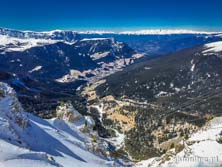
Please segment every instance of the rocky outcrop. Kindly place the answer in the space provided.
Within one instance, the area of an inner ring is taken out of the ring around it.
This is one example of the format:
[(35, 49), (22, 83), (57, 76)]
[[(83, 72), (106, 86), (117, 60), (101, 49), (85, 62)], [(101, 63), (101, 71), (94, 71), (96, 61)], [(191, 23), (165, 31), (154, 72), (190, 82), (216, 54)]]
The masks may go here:
[(21, 136), (21, 132), (25, 131), (28, 126), (29, 126), (29, 122), (25, 115), (23, 113), (23, 109), (16, 96), (16, 94), (14, 90), (6, 84), (0, 82), (0, 129), (1, 133), (0, 134), (0, 138), (5, 139), (11, 140), (13, 138), (14, 140), (20, 144), (22, 144), (20, 140)]
[(61, 105), (57, 107), (56, 112), (56, 116), (61, 119), (71, 122), (74, 122), (79, 120), (83, 117), (82, 116), (73, 106), (70, 102), (64, 103), (65, 102), (61, 103)]

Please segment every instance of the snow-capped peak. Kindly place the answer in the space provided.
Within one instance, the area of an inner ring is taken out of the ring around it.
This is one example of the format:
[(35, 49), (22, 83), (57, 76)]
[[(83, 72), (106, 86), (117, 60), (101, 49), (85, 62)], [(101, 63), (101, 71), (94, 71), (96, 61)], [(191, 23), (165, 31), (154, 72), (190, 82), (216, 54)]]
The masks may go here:
[(148, 29), (146, 30), (130, 31), (124, 31), (119, 33), (119, 34), (136, 35), (160, 35), (177, 34), (216, 34), (220, 32), (216, 32), (200, 31), (191, 30), (181, 29)]
[(96, 34), (101, 35), (105, 34), (134, 35), (158, 35), (177, 34), (217, 34), (221, 35), (222, 32), (214, 31), (202, 31), (186, 29), (145, 29), (141, 30), (123, 31), (118, 31), (98, 30), (89, 30), (83, 31), (63, 30), (59, 30), (59, 29), (48, 31), (39, 32), (31, 31), (21, 31), (4, 28), (0, 28), (0, 35), (7, 35), (12, 37), (21, 38), (26, 38), (45, 39), (60, 40), (64, 40), (68, 42), (73, 42), (80, 38), (79, 37), (78, 34)]

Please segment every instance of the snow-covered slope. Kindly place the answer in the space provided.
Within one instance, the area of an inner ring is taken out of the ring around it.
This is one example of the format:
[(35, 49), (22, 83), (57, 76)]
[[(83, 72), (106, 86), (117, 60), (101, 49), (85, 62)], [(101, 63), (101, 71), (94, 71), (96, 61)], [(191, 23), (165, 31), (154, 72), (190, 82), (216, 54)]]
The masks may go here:
[(48, 45), (49, 44), (53, 44), (59, 41), (56, 40), (52, 40), (40, 39), (29, 38), (31, 39), (25, 39), (15, 38), (4, 35), (0, 35), (0, 52), (21, 51), (20, 52), (24, 51), (33, 47), (40, 46)]
[[(174, 149), (159, 158), (153, 158), (139, 163), (135, 166), (142, 167), (146, 167), (150, 165), (150, 167), (158, 167), (156, 166), (163, 167), (182, 167), (180, 166), (187, 167), (203, 167), (220, 166), (222, 163), (222, 117), (217, 117), (212, 120), (206, 126), (202, 128), (196, 133), (195, 133), (186, 141), (180, 143), (183, 144), (184, 142), (184, 149), (180, 152), (176, 154)], [(167, 161), (166, 158), (166, 154), (168, 157)]]
[(24, 31), (15, 30), (4, 28), (0, 28), (0, 35), (4, 35), (15, 38), (26, 39), (32, 38), (33, 39), (37, 39), (54, 40), (60, 40), (68, 42), (74, 42), (80, 39), (80, 38), (77, 32), (73, 31), (69, 31), (55, 30), (46, 32), (42, 32)]
[(220, 41), (211, 43), (205, 45), (206, 51), (205, 49), (204, 53), (209, 53), (222, 52), (222, 41)]
[[(7, 86), (7, 85), (0, 82), (0, 138), (8, 140), (13, 143), (20, 143), (20, 140), (21, 136), (20, 135), (25, 128), (27, 128), (29, 123), (28, 120), (22, 113), (23, 110), (16, 97), (16, 94), (13, 89)], [(10, 140), (13, 138), (15, 140)]]
[(19, 166), (26, 167), (36, 166), (34, 167), (55, 166), (59, 167), (84, 166), (113, 166), (114, 162), (104, 157), (98, 152), (99, 148), (97, 145), (99, 143), (92, 142), (91, 133), (82, 133), (81, 131), (84, 127), (85, 121), (84, 117), (78, 121), (72, 123), (56, 118), (49, 120), (45, 120), (24, 112), (17, 99), (14, 90), (4, 83), (0, 83), (0, 166), (14, 167)]

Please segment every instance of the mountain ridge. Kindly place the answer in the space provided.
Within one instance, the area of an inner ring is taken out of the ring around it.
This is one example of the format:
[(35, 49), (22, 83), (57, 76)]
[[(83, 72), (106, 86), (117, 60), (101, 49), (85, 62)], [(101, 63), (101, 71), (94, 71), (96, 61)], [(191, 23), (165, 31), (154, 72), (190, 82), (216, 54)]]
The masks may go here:
[(66, 33), (81, 34), (101, 34), (99, 35), (106, 34), (115, 34), (138, 35), (143, 35), (154, 34), (158, 35), (163, 34), (161, 35), (172, 34), (221, 34), (222, 32), (220, 31), (205, 31), (201, 30), (183, 29), (146, 29), (127, 31), (129, 30), (123, 31), (116, 31), (98, 30), (88, 30), (84, 31), (70, 30), (65, 30), (59, 29), (47, 31), (39, 31), (21, 30), (15, 30), (13, 29), (0, 27), (0, 34), (7, 34), (7, 32), (14, 31), (16, 31), (21, 34), (23, 33), (27, 35), (32, 34), (48, 34), (55, 35), (57, 32), (58, 34), (64, 32), (62, 33), (68, 32)]

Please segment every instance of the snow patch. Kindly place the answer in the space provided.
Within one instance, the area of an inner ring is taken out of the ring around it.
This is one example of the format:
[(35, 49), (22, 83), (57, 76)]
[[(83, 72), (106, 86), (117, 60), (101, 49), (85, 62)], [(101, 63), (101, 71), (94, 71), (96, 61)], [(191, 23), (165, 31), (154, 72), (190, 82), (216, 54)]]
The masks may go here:
[(191, 72), (193, 72), (195, 68), (195, 64), (194, 63), (191, 67)]
[(38, 46), (42, 46), (57, 43), (55, 42), (59, 42), (55, 40), (36, 39), (32, 39), (32, 38), (27, 39), (23, 39), (15, 38), (3, 35), (0, 35), (0, 49), (3, 49), (8, 52), (15, 51), (21, 52), (31, 48), (34, 47)]
[(88, 41), (97, 41), (106, 40), (110, 38), (85, 38), (81, 40), (81, 42)]
[(36, 66), (36, 67), (29, 71), (29, 73), (32, 73), (38, 71), (42, 69), (42, 66)]
[(205, 46), (206, 50), (203, 51), (203, 53), (207, 53), (218, 52), (222, 52), (222, 41), (218, 41), (220, 42), (215, 42), (203, 45)]
[(105, 57), (109, 55), (110, 52), (108, 50), (107, 52), (101, 53), (95, 53), (90, 56), (91, 59), (92, 57), (92, 60), (97, 60)]

